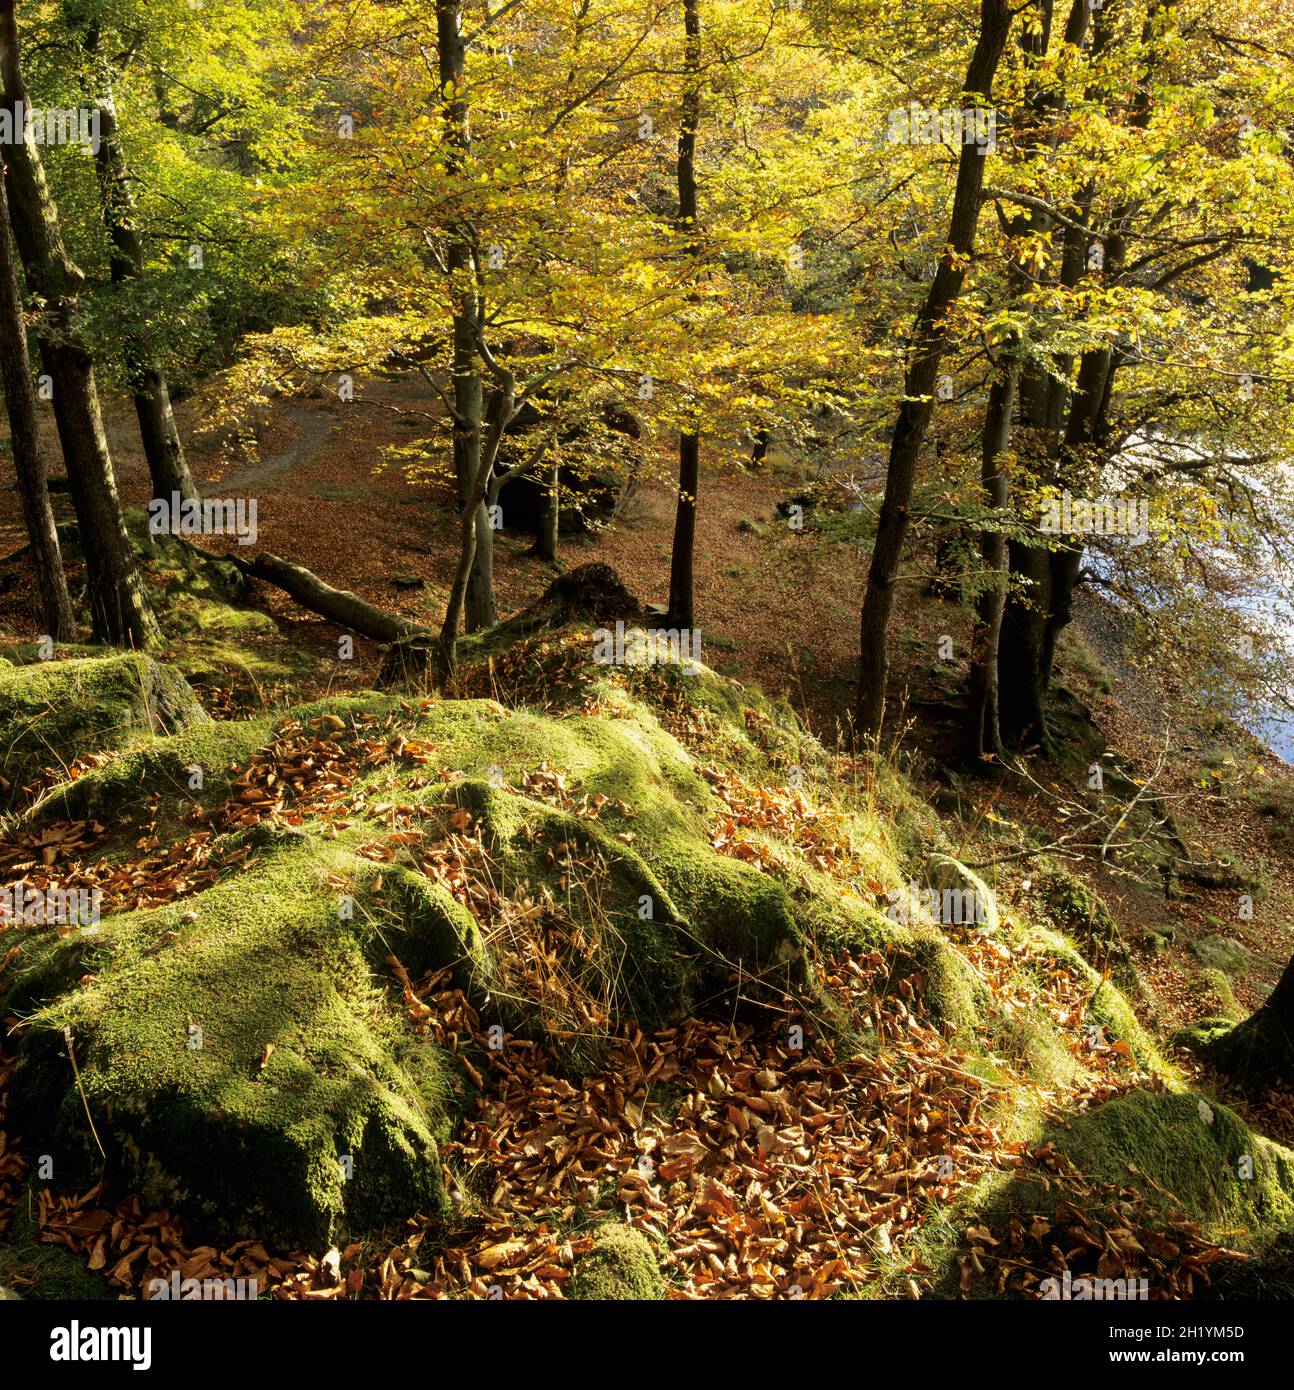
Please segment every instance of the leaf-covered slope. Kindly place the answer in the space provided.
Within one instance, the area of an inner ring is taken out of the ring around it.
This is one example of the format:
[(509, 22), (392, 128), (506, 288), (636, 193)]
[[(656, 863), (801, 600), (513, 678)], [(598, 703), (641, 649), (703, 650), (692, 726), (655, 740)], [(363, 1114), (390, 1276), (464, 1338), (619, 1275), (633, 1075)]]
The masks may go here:
[[(21, 1021), (9, 1116), (27, 1151), (54, 1155), (56, 1188), (92, 1182), (103, 1146), (111, 1186), (180, 1213), (200, 1236), (252, 1235), (313, 1249), (415, 1216), (442, 1250), (436, 1274), (409, 1287), (476, 1292), (514, 1266), (558, 1270), (561, 1231), (629, 1207), (675, 1285), (698, 1294), (771, 1291), (811, 1278), (789, 1246), (762, 1274), (713, 1268), (686, 1215), (708, 1182), (734, 1194), (729, 1173), (759, 1174), (764, 1206), (725, 1196), (771, 1234), (809, 1172), (816, 1192), (804, 1239), (823, 1221), (848, 1258), (812, 1283), (813, 1292), (896, 1289), (909, 1277), (888, 1246), (902, 1241), (957, 1283), (960, 1231), (1041, 1200), (1023, 1176), (1067, 1107), (1082, 1119), (1054, 1141), (1097, 1184), (1145, 1173), (1209, 1230), (1237, 1221), (1262, 1238), (1288, 1221), (1289, 1159), (1225, 1111), (1200, 1143), (1163, 1141), (1177, 1082), (1122, 994), (1058, 931), (1030, 923), (1004, 901), (986, 923), (938, 924), (923, 913), (918, 882), (976, 881), (949, 857), (938, 819), (885, 765), (827, 755), (788, 712), (711, 673), (613, 671), (587, 665), (588, 635), (568, 630), (509, 651), (493, 667), (512, 703), (363, 694), (247, 721), (211, 723), (110, 755), (20, 814), (0, 848), (2, 875), (100, 890), (104, 917), (98, 933), (9, 923), (0, 934), (2, 1010)], [(1235, 1191), (1241, 1154), (1262, 1151), (1262, 1187)], [(470, 1222), (483, 1172), (493, 1193), (489, 1220)], [(1203, 1124), (1192, 1097), (1182, 1096), (1171, 1125)], [(555, 1245), (525, 1234), (541, 1212)], [(588, 1137), (569, 1150), (554, 1141), (571, 1127)], [(1005, 1198), (993, 1175), (1021, 1170)], [(407, 1253), (382, 1276), (399, 1284)], [(872, 1136), (847, 1138), (861, 1114)], [(860, 1222), (847, 1242), (837, 1219)]]

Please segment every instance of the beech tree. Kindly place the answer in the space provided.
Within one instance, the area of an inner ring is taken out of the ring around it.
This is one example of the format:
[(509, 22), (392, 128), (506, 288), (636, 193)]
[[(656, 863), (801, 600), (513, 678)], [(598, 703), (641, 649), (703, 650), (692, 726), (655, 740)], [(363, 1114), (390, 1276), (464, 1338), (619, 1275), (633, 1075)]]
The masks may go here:
[[(855, 736), (868, 737), (879, 733), (884, 714), (888, 668), (887, 638), (902, 556), (917, 465), (933, 411), (937, 378), (947, 345), (949, 312), (956, 302), (967, 273), (981, 207), (987, 150), (966, 140), (960, 151), (956, 188), (947, 242), (914, 328), (901, 401), (891, 443), (885, 486), (860, 622), (861, 661), (855, 720)], [(961, 105), (990, 102), (993, 82), (1014, 19), (1007, 0), (982, 0), (977, 41), (968, 66)]]
[(0, 178), (0, 369), (20, 497), (41, 599), (42, 612), (48, 635), (60, 642), (76, 641), (77, 634), (40, 447), (36, 397), (34, 388), (4, 181)]
[[(46, 183), (40, 155), (28, 129), (23, 140), (12, 145), (4, 174), (11, 221), (29, 288), (43, 301), (37, 330), (42, 362), (52, 384), (54, 412), (86, 564), (86, 599), (95, 640), (145, 648), (155, 641), (158, 630), (122, 519), (109, 450), (101, 419), (92, 358), (77, 328), (77, 300), (84, 278), (65, 250), (57, 211)], [(26, 125), (31, 123), (31, 104), (23, 81), (13, 0), (0, 0), (0, 78), (5, 102), (12, 112), (20, 103)]]

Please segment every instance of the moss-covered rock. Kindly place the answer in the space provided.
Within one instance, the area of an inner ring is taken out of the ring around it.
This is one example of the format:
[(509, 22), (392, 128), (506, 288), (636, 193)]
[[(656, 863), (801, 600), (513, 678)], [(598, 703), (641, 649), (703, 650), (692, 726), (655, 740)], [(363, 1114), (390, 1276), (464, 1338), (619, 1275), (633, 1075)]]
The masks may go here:
[(1242, 943), (1227, 937), (1215, 934), (1203, 937), (1191, 943), (1190, 950), (1197, 960), (1206, 967), (1223, 971), (1229, 974), (1244, 974), (1262, 959)]
[(1150, 1199), (1178, 1209), (1194, 1219), (1213, 1226), (1241, 1224), (1251, 1230), (1272, 1222), (1282, 1223), (1294, 1218), (1294, 1153), (1254, 1133), (1234, 1111), (1219, 1102), (1194, 1094), (1137, 1090), (1115, 1098), (1078, 1117), (1057, 1133), (1056, 1144), (1085, 1174), (1100, 1181), (1137, 1187)]
[[(419, 1212), (435, 1218), (445, 1205), (437, 1152), (461, 1086), (456, 1070), (436, 1048), (413, 1035), (397, 1004), (373, 979), (388, 949), (363, 914), (344, 912), (328, 879), (352, 867), (346, 851), (304, 837), (259, 859), (251, 873), (234, 873), (195, 899), (197, 921), (186, 921), (178, 906), (112, 916), (96, 938), (60, 941), (51, 932), (30, 933), (9, 999), (33, 1010), (23, 1031), (13, 1082), (14, 1127), (56, 1156), (56, 1170), (74, 1182), (97, 1170), (100, 1141), (111, 1171), (151, 1203), (177, 1209), (213, 1229), (267, 1235), (290, 1245), (325, 1246), (340, 1233)], [(75, 1049), (79, 1083), (67, 1058), (67, 1039)]]
[[(124, 833), (144, 804), (161, 846), (182, 842), (221, 876), (164, 908), (107, 914), (96, 937), (24, 928), (19, 955), (0, 976), (0, 1009), (24, 1019), (11, 1105), (24, 1140), (58, 1156), (59, 1181), (89, 1181), (100, 1169), (96, 1133), (121, 1184), (185, 1213), (189, 1229), (315, 1246), (419, 1212), (434, 1218), (445, 1210), (439, 1154), (471, 1074), (430, 1041), (403, 986), (445, 969), (486, 1023), (542, 1040), (570, 1076), (588, 1068), (616, 1024), (667, 1027), (722, 1000), (724, 1013), (795, 1001), (842, 1048), (874, 1047), (865, 1010), (828, 1012), (821, 967), (845, 952), (882, 951), (885, 983), (957, 1041), (959, 1065), (991, 1082), (1014, 1138), (1037, 1138), (1039, 1103), (1019, 1103), (1022, 1074), (1052, 1093), (1076, 1083), (1086, 1064), (1078, 1031), (1099, 1023), (1147, 1070), (1172, 1077), (1121, 991), (1076, 949), (1074, 915), (1047, 910), (1054, 927), (998, 917), (988, 885), (953, 857), (935, 817), (895, 768), (882, 768), (865, 796), (788, 710), (706, 670), (688, 678), (671, 669), (618, 672), (587, 666), (587, 647), (547, 632), (533, 651), (567, 676), (511, 709), (492, 699), (427, 700), (373, 692), (282, 710), (276, 718), (139, 728), (123, 745), (92, 715), (80, 737), (112, 754), (15, 820), (20, 834), (62, 817), (92, 818), (117, 831), (87, 853), (101, 868), (135, 848)], [(1172, 1149), (1155, 1136), (1190, 1119), (1178, 1098), (1147, 1090), (1084, 1114), (1057, 1140), (1103, 1177), (1135, 1165), (1173, 1191)], [(660, 1297), (660, 1271), (638, 1232), (610, 1227), (568, 1286), (575, 1297)], [(1226, 1197), (1224, 1178), (1180, 1191), (1183, 1207), (1253, 1223), (1279, 1219), (1285, 1159), (1265, 1147), (1266, 1197)], [(888, 885), (908, 883), (920, 864), (932, 889), (961, 895), (962, 917), (999, 933), (949, 930), (919, 912), (901, 924), (882, 911)], [(1228, 1163), (1249, 1140), (1220, 1106), (1192, 1161)], [(1058, 972), (1070, 978), (1065, 1019), (1040, 998)], [(242, 773), (275, 769), (273, 796), (244, 795)], [(803, 800), (778, 795), (795, 767)], [(500, 689), (525, 669), (509, 651)], [(138, 657), (60, 663), (86, 669)], [(1067, 888), (1081, 918), (1100, 916)]]
[(1045, 862), (1036, 868), (1033, 876), (1034, 888), (1045, 914), (1057, 929), (1075, 942), (1088, 961), (1099, 969), (1110, 967), (1127, 968), (1128, 951), (1116, 921), (1103, 899), (1073, 873), (1052, 862)]
[(980, 876), (956, 859), (946, 854), (934, 854), (927, 859), (923, 871), (923, 883), (928, 891), (939, 896), (939, 911), (933, 915), (943, 924), (976, 924), (993, 931), (1000, 927), (995, 895)]
[(567, 1298), (584, 1301), (630, 1301), (657, 1300), (664, 1297), (664, 1284), (651, 1243), (641, 1232), (622, 1224), (608, 1223), (598, 1229), (593, 1246), (577, 1263), (566, 1289)]
[(139, 654), (129, 653), (106, 657), (48, 662), (0, 670), (0, 749), (10, 802), (46, 767), (65, 767), (84, 754), (125, 747), (150, 735), (171, 733), (209, 720), (191, 688), (174, 669)]
[(22, 824), (32, 828), (56, 819), (95, 817), (106, 820), (118, 814), (133, 824), (137, 817), (141, 794), (160, 797), (164, 808), (169, 808), (172, 828), (178, 826), (179, 816), (196, 806), (215, 807), (227, 797), (236, 773), (271, 737), (273, 725), (269, 718), (232, 721), (197, 721), (175, 736), (148, 739), (99, 766), (88, 769), (72, 781), (58, 784), (24, 815)]

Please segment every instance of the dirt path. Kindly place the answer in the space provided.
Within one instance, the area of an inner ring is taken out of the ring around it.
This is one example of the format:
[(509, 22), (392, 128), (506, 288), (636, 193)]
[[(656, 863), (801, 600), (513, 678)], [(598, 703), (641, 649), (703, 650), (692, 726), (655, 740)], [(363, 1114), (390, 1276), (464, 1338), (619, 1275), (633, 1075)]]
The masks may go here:
[(296, 429), (296, 437), (288, 447), (236, 472), (224, 474), (218, 480), (199, 483), (199, 489), (204, 496), (232, 490), (242, 492), (261, 487), (296, 467), (311, 462), (318, 455), (337, 423), (331, 414), (316, 406), (289, 405), (280, 414)]

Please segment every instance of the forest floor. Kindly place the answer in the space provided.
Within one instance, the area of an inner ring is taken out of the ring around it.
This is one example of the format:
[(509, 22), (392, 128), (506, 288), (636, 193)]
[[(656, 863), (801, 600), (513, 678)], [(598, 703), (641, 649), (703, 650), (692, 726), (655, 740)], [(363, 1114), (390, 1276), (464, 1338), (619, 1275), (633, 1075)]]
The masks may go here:
[[(1146, 776), (1157, 766), (1168, 739), (1169, 755), (1157, 785), (1168, 803), (1182, 806), (1199, 858), (1248, 864), (1263, 886), (1264, 902), (1251, 920), (1238, 920), (1232, 889), (1197, 889), (1172, 902), (1129, 888), (1123, 877), (1088, 863), (1080, 866), (1120, 918), (1173, 936), (1166, 950), (1142, 962), (1166, 1027), (1206, 1012), (1250, 1011), (1266, 996), (1294, 946), (1294, 770), (1239, 730), (1204, 732), (1190, 697), (1169, 673), (1136, 662), (1117, 612), (1100, 599), (1085, 597), (1057, 679), (1090, 709), (1115, 763)], [(368, 403), (324, 399), (282, 404), (260, 419), (254, 454), (228, 450), (181, 412), (195, 475), (205, 496), (256, 496), (259, 505), (257, 546), (283, 556), (387, 610), (438, 626), (456, 553), (447, 484), (409, 483), (397, 469), (375, 467), (383, 450), (421, 437), (433, 427), (420, 417), (399, 413), (429, 408), (420, 382), (401, 379), (370, 382), (360, 391)], [(849, 724), (856, 679), (857, 623), (866, 581), (867, 549), (848, 528), (809, 525), (795, 532), (776, 513), (776, 504), (802, 488), (814, 472), (784, 459), (756, 471), (733, 466), (730, 451), (706, 476), (697, 524), (696, 597), (705, 662), (717, 670), (786, 700), (827, 745), (837, 744)], [(932, 597), (919, 577), (906, 584), (892, 633), (893, 734), (924, 755), (916, 775), (959, 760), (960, 729), (944, 704), (956, 687), (957, 659), (946, 666), (934, 657), (941, 634), (953, 636), (955, 657), (969, 647), (969, 617), (955, 605)], [(563, 568), (599, 560), (611, 566), (643, 602), (664, 602), (668, 588), (674, 500), (666, 458), (629, 501), (613, 527), (586, 536), (562, 537)], [(530, 537), (502, 532), (494, 574), (501, 617), (535, 601), (554, 577), (554, 568), (529, 556)], [(124, 504), (144, 506), (150, 487), (129, 404), (108, 401), (106, 415)], [(992, 781), (982, 787), (985, 808), (1027, 823), (1057, 826), (1056, 778), (1032, 786)], [(337, 630), (265, 586), (258, 598), (297, 645), (332, 657)], [(1219, 932), (1237, 937), (1259, 957), (1227, 976), (1233, 999), (1192, 952), (1192, 943)], [(359, 639), (353, 665), (327, 662), (327, 689), (363, 689), (371, 686), (381, 659), (375, 645)], [(29, 629), (34, 589), (10, 578), (0, 598), (0, 625)], [(16, 494), (0, 512), (0, 556), (23, 540)], [(1220, 794), (1240, 778), (1253, 790), (1245, 799)], [(231, 538), (212, 538), (210, 549), (234, 549)], [(426, 585), (412, 590), (397, 582), (413, 575)], [(972, 834), (983, 829), (982, 815), (971, 818)]]
[[(1263, 886), (1263, 909), (1241, 922), (1231, 889), (1197, 889), (1171, 902), (1128, 886), (1124, 878), (1089, 863), (1080, 866), (1120, 919), (1170, 934), (1168, 948), (1141, 961), (1165, 1027), (1208, 1013), (1249, 1012), (1266, 996), (1294, 946), (1294, 770), (1239, 730), (1205, 735), (1188, 697), (1169, 674), (1137, 663), (1126, 647), (1124, 626), (1108, 603), (1087, 596), (1061, 657), (1059, 681), (1089, 707), (1115, 763), (1146, 776), (1158, 763), (1168, 737), (1169, 756), (1157, 784), (1167, 801), (1183, 807), (1199, 858), (1249, 864)], [(193, 470), (204, 496), (256, 496), (259, 533), (254, 547), (282, 555), (388, 611), (438, 626), (456, 553), (447, 484), (408, 481), (396, 468), (376, 468), (382, 450), (419, 438), (433, 427), (412, 412), (429, 408), (421, 383), (398, 378), (367, 383), (363, 403), (324, 399), (281, 404), (259, 419), (253, 451), (232, 450), (180, 410)], [(785, 459), (755, 471), (733, 466), (730, 452), (705, 477), (696, 540), (696, 603), (706, 664), (788, 702), (826, 744), (838, 744), (848, 728), (856, 680), (857, 621), (865, 589), (867, 550), (848, 529), (812, 525), (794, 532), (775, 510), (815, 474)], [(968, 650), (970, 620), (956, 605), (931, 597), (920, 577), (904, 588), (892, 633), (892, 735), (926, 756), (914, 769), (936, 794), (939, 764), (960, 764), (959, 728), (946, 704), (960, 666), (933, 658), (941, 634), (952, 635), (955, 654)], [(674, 495), (663, 462), (630, 499), (612, 528), (562, 539), (561, 565), (606, 562), (643, 602), (664, 602), (668, 589)], [(534, 602), (554, 577), (554, 567), (529, 556), (530, 537), (502, 532), (494, 574), (501, 617)], [(124, 505), (144, 506), (151, 492), (129, 402), (106, 401), (105, 414)], [(984, 784), (984, 808), (1028, 824), (1058, 826), (1056, 782)], [(265, 586), (258, 597), (296, 646), (332, 657), (337, 629)], [(372, 684), (382, 657), (375, 645), (358, 638), (352, 664), (329, 662), (315, 692), (366, 689)], [(1192, 952), (1192, 943), (1219, 932), (1237, 938), (1257, 955), (1223, 981)], [(30, 630), (35, 589), (12, 567), (0, 579), (0, 627)], [(24, 541), (16, 492), (0, 508), (0, 557)], [(1254, 793), (1241, 801), (1219, 794), (1242, 777)], [(232, 538), (211, 538), (209, 549), (233, 550)], [(72, 517), (67, 497), (58, 497), (60, 519)], [(403, 587), (410, 575), (425, 580), (424, 588)], [(982, 813), (971, 818), (972, 834), (983, 829)]]
[[(974, 776), (965, 770), (956, 718), (957, 661), (945, 665), (935, 656), (941, 635), (951, 635), (955, 654), (967, 651), (970, 622), (960, 606), (932, 596), (916, 578), (906, 586), (891, 640), (896, 706), (887, 737), (905, 774), (935, 806), (967, 863), (992, 864), (1019, 900), (1033, 892), (1028, 861), (1011, 858), (1022, 826), (1106, 901), (1128, 943), (1141, 989), (1136, 1012), (1159, 1040), (1203, 1015), (1243, 1016), (1263, 1001), (1294, 948), (1294, 771), (1235, 728), (1216, 726), (1165, 673), (1136, 664), (1117, 615), (1102, 601), (1086, 600), (1061, 657), (1057, 684), (1097, 737), (1105, 763), (1153, 785), (1197, 861), (1233, 866), (1257, 899), (1252, 917), (1237, 914), (1238, 889), (1175, 885), (1170, 895), (1118, 864), (1068, 856), (1065, 846), (1087, 765), (1036, 758), (1025, 775)], [(409, 444), (420, 425), (383, 406), (423, 405), (406, 382), (369, 387), (370, 404), (313, 401), (276, 409), (262, 422), (255, 456), (228, 452), (198, 431), (189, 449), (204, 496), (256, 495), (259, 549), (273, 551), (388, 610), (422, 622), (439, 620), (454, 549), (449, 490), (374, 467), (385, 446)], [(827, 746), (837, 745), (849, 724), (867, 551), (855, 530), (829, 519), (796, 532), (777, 516), (776, 505), (805, 484), (806, 471), (784, 459), (753, 472), (728, 466), (707, 472), (698, 518), (696, 596), (706, 665), (788, 702)], [(603, 561), (645, 602), (665, 600), (674, 496), (666, 478), (646, 478), (611, 528), (561, 542), (563, 567)], [(358, 638), (353, 663), (336, 662), (337, 630), (266, 586), (255, 597), (291, 644), (318, 657), (317, 674), (286, 690), (254, 693), (265, 704), (370, 689), (382, 654)], [(571, 1256), (538, 1201), (521, 1235), (513, 1221), (473, 1237), (471, 1283), (513, 1265), (539, 1286)], [(720, 1056), (741, 1074), (788, 1063), (770, 1040), (699, 1022), (668, 1062), (675, 1085), (702, 1088)], [(64, 1230), (64, 1244), (90, 1253), (105, 1219), (154, 1245), (181, 1248), (178, 1230), (138, 1233), (145, 1214), (124, 1204), (103, 1215), (91, 1195), (40, 1213), (46, 1229)], [(533, 602), (553, 579), (555, 569), (528, 556), (529, 538), (502, 533), (495, 580), (501, 616)], [(442, 1287), (456, 1278), (454, 1250), (439, 1253), (430, 1272), (418, 1271), (416, 1232), (370, 1275), (387, 1291)], [(141, 507), (150, 495), (128, 408), (109, 402), (107, 418), (124, 503)], [(659, 1224), (683, 1256), (696, 1295), (719, 1278), (701, 1226), (719, 1217), (718, 1207), (690, 1230), (665, 1231), (678, 1214), (662, 1213)], [(0, 567), (0, 630), (32, 631), (34, 589), (19, 562)], [(530, 1072), (531, 1110), (516, 1131), (543, 1135), (572, 1099), (536, 1062)], [(579, 1097), (620, 1162), (625, 1095), (592, 1078)], [(1259, 1107), (1227, 1097), (1271, 1137), (1294, 1142), (1294, 1103), (1280, 1092)], [(888, 1024), (905, 1037), (895, 1054), (914, 1079), (922, 1077), (923, 1021), (900, 1011)], [(329, 1273), (287, 1260), (275, 1276), (321, 1298), (343, 1292)], [(540, 1175), (523, 1154), (489, 1156), (499, 1180), (521, 1192)], [(17, 498), (0, 492), (0, 557), (23, 544)], [(651, 1041), (605, 1074), (649, 1076), (660, 1046)], [(248, 705), (246, 690), (199, 689), (217, 713)], [(953, 1111), (970, 1103), (947, 1078), (934, 1098)], [(886, 1078), (865, 1069), (846, 1080), (863, 1097)], [(827, 1284), (849, 1286), (847, 1259), (823, 1277)], [(1172, 1059), (1189, 1076), (1201, 1076), (1199, 1066), (1179, 1052)], [(212, 538), (210, 549), (233, 549), (234, 540)], [(823, 1079), (805, 1075), (810, 1101)], [(987, 1135), (983, 1144), (1000, 1152), (1004, 1137)], [(57, 497), (61, 520), (71, 516), (65, 495)]]

